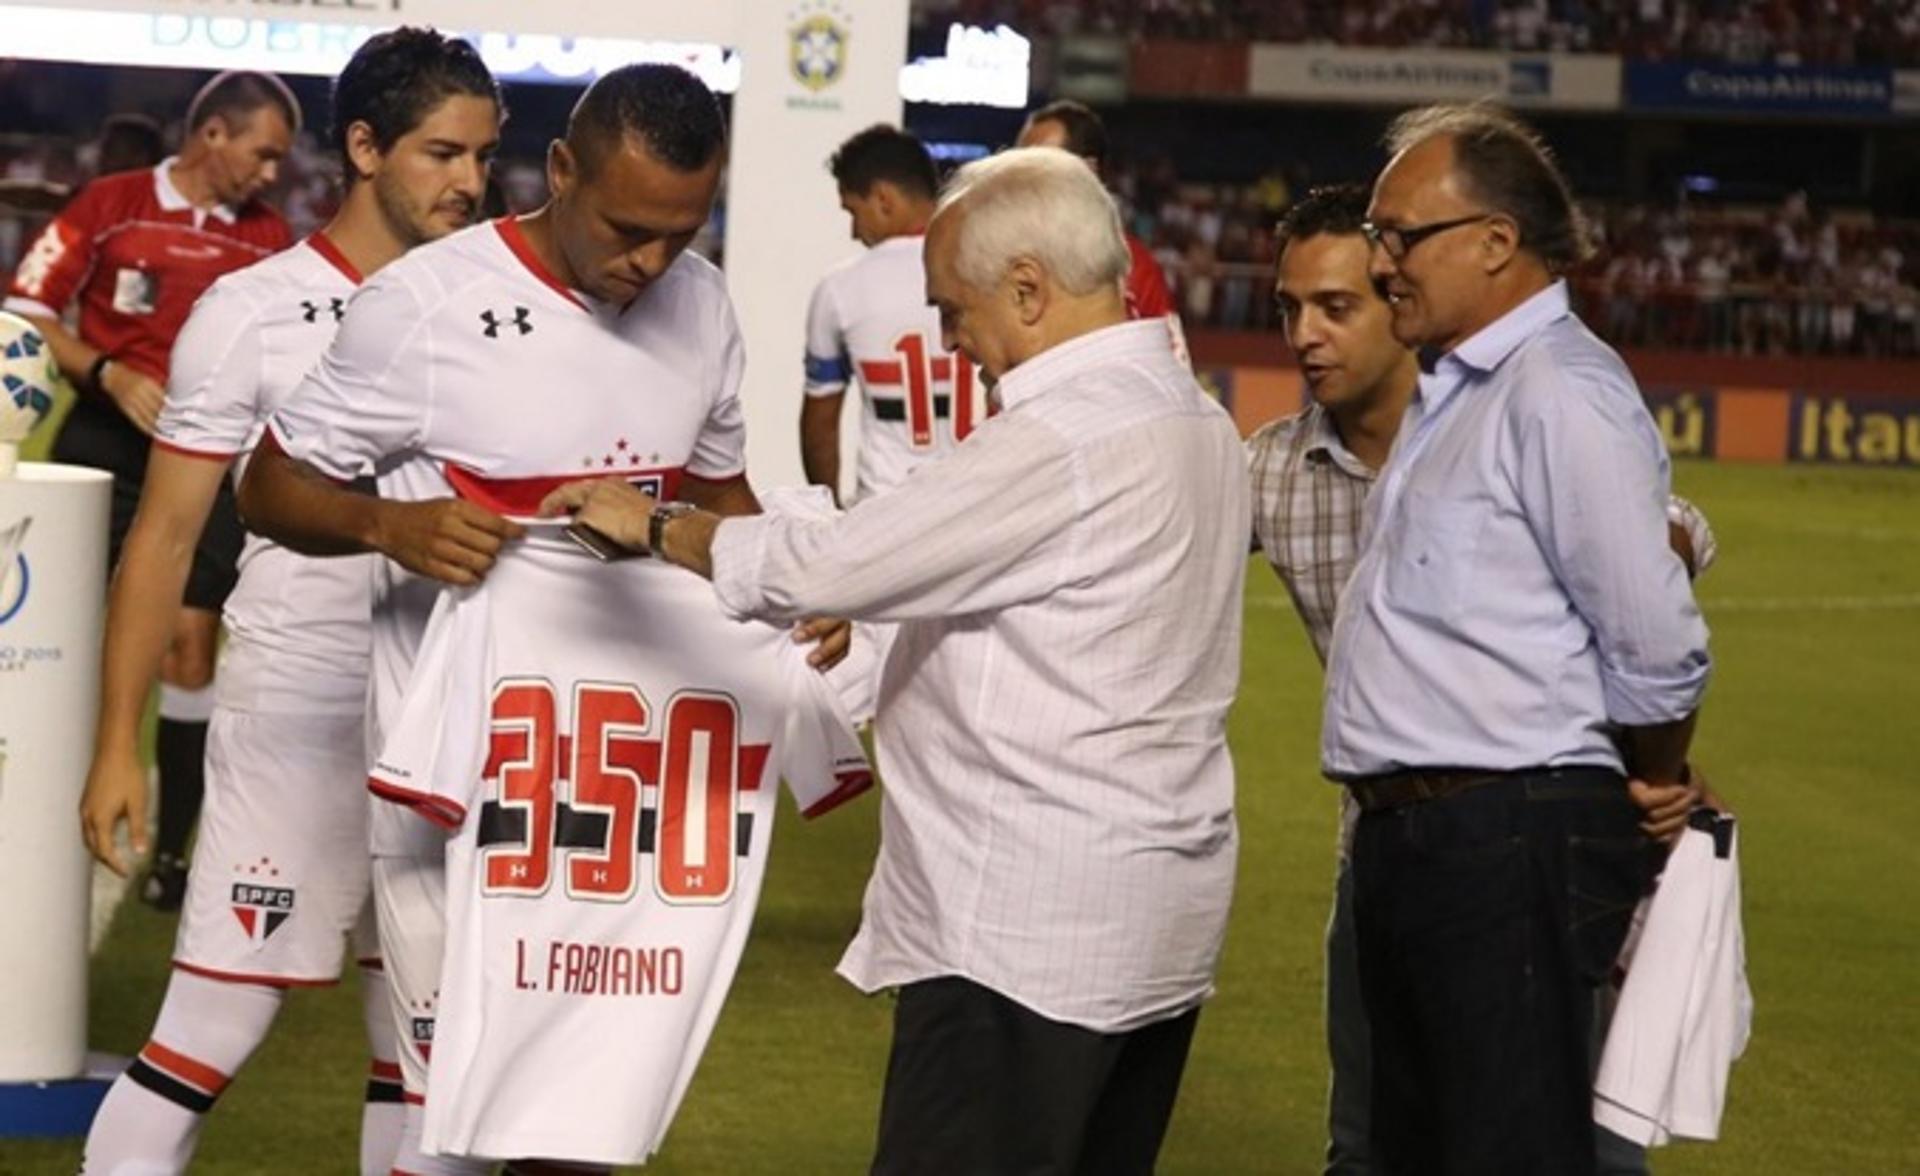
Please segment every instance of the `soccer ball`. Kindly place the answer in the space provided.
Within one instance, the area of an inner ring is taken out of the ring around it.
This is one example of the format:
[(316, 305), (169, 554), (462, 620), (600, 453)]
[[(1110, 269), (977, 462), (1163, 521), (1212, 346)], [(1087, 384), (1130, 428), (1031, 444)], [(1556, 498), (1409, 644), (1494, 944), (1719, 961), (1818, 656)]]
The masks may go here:
[(25, 439), (53, 406), (57, 376), (51, 348), (40, 331), (29, 320), (0, 310), (0, 443), (16, 443)]

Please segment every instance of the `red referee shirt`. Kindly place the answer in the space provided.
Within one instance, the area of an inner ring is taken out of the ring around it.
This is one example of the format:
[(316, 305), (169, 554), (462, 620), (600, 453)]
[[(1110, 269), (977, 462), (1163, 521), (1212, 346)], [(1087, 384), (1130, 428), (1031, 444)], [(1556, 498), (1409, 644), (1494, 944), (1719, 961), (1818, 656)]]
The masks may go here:
[(4, 309), (56, 318), (78, 297), (80, 335), (89, 343), (165, 385), (172, 344), (198, 297), (218, 278), (288, 246), (293, 239), (287, 224), (277, 212), (255, 200), (241, 208), (195, 209), (175, 187), (166, 173), (175, 161), (169, 158), (154, 168), (107, 175), (86, 184), (34, 242), (15, 273)]

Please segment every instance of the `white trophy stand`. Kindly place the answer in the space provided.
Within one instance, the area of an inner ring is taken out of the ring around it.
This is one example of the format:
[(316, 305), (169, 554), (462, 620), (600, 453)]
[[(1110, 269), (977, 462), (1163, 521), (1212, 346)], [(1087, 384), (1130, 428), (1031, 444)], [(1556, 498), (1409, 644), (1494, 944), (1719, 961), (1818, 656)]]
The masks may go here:
[(14, 446), (0, 443), (0, 897), (0, 936), (7, 958), (0, 970), (0, 1136), (83, 1133), (104, 1088), (79, 1079), (87, 1066), (87, 996), (91, 865), (78, 830), (78, 805), (88, 766), (96, 711), (111, 478), (106, 472), (64, 465), (15, 462)]

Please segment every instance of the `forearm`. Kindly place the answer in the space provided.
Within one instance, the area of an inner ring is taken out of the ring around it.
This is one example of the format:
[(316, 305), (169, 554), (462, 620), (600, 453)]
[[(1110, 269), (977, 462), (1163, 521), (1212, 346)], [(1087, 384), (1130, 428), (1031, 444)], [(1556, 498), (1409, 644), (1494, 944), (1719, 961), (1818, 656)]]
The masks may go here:
[(810, 398), (803, 404), (800, 429), (803, 467), (808, 483), (828, 487), (838, 503), (840, 481), (839, 422), (841, 398)]
[(95, 754), (135, 754), (147, 699), (173, 636), (175, 619), (188, 578), (197, 537), (140, 525), (136, 519), (111, 586), (102, 658), (101, 704), (95, 731)]
[(310, 556), (336, 556), (381, 551), (382, 513), (386, 506), (379, 498), (347, 488), (282, 452), (269, 436), (256, 451), (238, 492), (238, 507), (245, 523), (252, 530), (292, 550)]
[(712, 545), (722, 519), (719, 515), (704, 511), (697, 512), (671, 520), (662, 528), (660, 549), (654, 554), (677, 565), (693, 571), (707, 579), (713, 578)]
[(63, 375), (85, 395), (95, 391), (87, 386), (87, 377), (102, 351), (88, 343), (59, 319), (36, 315), (26, 315), (46, 339), (56, 362)]
[(1681, 783), (1697, 717), (1695, 712), (1679, 720), (1655, 725), (1622, 728), (1623, 749), (1629, 773), (1635, 778), (1657, 784)]

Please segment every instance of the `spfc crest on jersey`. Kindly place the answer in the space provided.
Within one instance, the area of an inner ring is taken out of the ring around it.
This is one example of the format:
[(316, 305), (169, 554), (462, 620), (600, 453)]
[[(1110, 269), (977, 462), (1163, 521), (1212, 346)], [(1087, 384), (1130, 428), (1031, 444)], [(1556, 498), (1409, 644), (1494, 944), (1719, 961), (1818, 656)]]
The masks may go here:
[(256, 864), (236, 867), (237, 878), (231, 889), (231, 907), (247, 938), (257, 944), (264, 943), (291, 915), (295, 909), (296, 893), (293, 888), (278, 884), (279, 872), (267, 858), (261, 858)]

